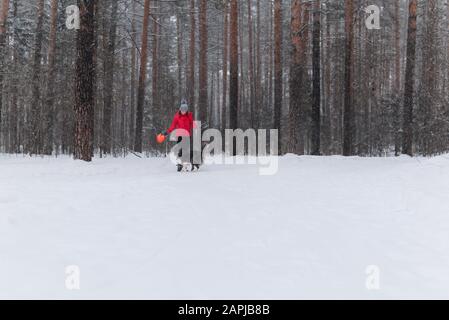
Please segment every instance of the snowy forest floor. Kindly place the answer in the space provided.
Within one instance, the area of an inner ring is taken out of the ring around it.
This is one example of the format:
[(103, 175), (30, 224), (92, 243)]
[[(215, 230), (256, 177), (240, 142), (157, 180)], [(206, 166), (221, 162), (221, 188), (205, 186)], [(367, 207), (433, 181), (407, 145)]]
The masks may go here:
[[(432, 158), (362, 158), (287, 156), (280, 158), (278, 174), (271, 176), (260, 176), (255, 165), (222, 166), (218, 165), (203, 167), (201, 172), (178, 174), (168, 158), (95, 159), (92, 163), (77, 162), (68, 157), (46, 158), (0, 155), (0, 298), (80, 298), (217, 299), (248, 299), (357, 298), (361, 299), (400, 298), (449, 298), (449, 155)], [(67, 290), (66, 285), (66, 266), (77, 265), (80, 271), (80, 290)], [(367, 266), (378, 266), (379, 290), (369, 290), (366, 286)]]

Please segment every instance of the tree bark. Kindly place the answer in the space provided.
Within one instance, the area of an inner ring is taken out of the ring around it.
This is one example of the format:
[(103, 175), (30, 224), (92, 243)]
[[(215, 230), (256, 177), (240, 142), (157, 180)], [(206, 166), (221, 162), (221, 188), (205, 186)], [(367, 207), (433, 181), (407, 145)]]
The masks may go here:
[(301, 102), (301, 90), (303, 90), (302, 75), (302, 63), (301, 59), (303, 55), (302, 50), (304, 46), (302, 43), (303, 39), (302, 34), (303, 30), (302, 17), (302, 7), (301, 0), (293, 0), (291, 3), (291, 54), (290, 76), (289, 80), (290, 92), (289, 121), (289, 142), (287, 151), (296, 154), (302, 155), (304, 152), (304, 145), (300, 141), (303, 137), (300, 132)]
[(260, 125), (260, 113), (263, 101), (262, 96), (262, 76), (261, 67), (262, 63), (261, 56), (261, 47), (260, 43), (261, 43), (260, 37), (262, 28), (261, 24), (260, 1), (256, 1), (257, 24), (256, 35), (256, 66), (255, 71), (256, 75), (255, 94), (255, 102), (256, 106), (254, 123), (255, 121), (255, 129), (258, 129)]
[(313, 19), (313, 52), (312, 56), (313, 74), (312, 108), (312, 113), (311, 118), (312, 122), (311, 133), (311, 155), (321, 155), (321, 81), (321, 68), (320, 64), (321, 54), (320, 50), (321, 40), (320, 31), (321, 33), (321, 21), (320, 23), (321, 16), (320, 12), (321, 8), (320, 4), (320, 0), (315, 0), (314, 6)]
[(6, 41), (7, 22), (8, 18), (10, 0), (2, 0), (2, 5), (0, 15), (0, 138), (1, 140), (2, 130), (3, 130), (2, 125), (2, 118), (3, 96), (3, 83), (4, 65)]
[(144, 7), (143, 29), (142, 34), (140, 65), (139, 77), (138, 92), (137, 106), (136, 115), (136, 124), (135, 143), (134, 148), (136, 152), (142, 152), (143, 119), (143, 113), (145, 97), (145, 88), (147, 71), (148, 49), (148, 32), (150, 9), (150, 0), (145, 0)]
[(410, 0), (409, 7), (408, 29), (407, 44), (406, 64), (405, 85), (404, 100), (403, 123), (403, 148), (402, 153), (413, 157), (413, 117), (414, 95), (415, 68), (416, 52), (417, 17), (417, 0)]
[(279, 148), (281, 154), (282, 152), (282, 134), (281, 125), (282, 111), (283, 89), (283, 78), (282, 45), (283, 47), (282, 38), (283, 38), (282, 31), (282, 0), (274, 0), (274, 35), (275, 39), (274, 58), (274, 72), (275, 76), (274, 83), (274, 123), (273, 128), (278, 130), (279, 144)]
[[(20, 146), (18, 136), (18, 122), (19, 118), (18, 113), (18, 87), (19, 83), (18, 70), (18, 51), (14, 47), (12, 67), (13, 66), (11, 85), (11, 103), (9, 125), (10, 134), (9, 145), (9, 153), (20, 153)], [(18, 5), (17, 1), (13, 1), (13, 12), (14, 24), (17, 18), (18, 12)], [(17, 39), (15, 35), (13, 35), (13, 39)], [(13, 42), (16, 43), (16, 41)]]
[(43, 152), (47, 155), (51, 155), (53, 150), (53, 136), (54, 114), (54, 108), (55, 92), (54, 92), (56, 72), (55, 64), (56, 56), (56, 45), (57, 29), (58, 7), (58, 0), (52, 0), (51, 3), (50, 34), (50, 38), (48, 56), (48, 69), (47, 92), (47, 96), (45, 108), (45, 114), (43, 134), (44, 134), (44, 148)]
[(94, 62), (95, 50), (95, 12), (96, 0), (78, 0), (78, 5), (80, 9), (80, 28), (77, 32), (77, 52), (75, 72), (75, 124), (74, 147), (74, 158), (79, 160), (92, 161), (93, 149), (94, 127), (94, 107), (95, 103), (94, 94), (95, 66)]
[(354, 153), (353, 138), (354, 140), (355, 123), (353, 105), (353, 52), (354, 6), (353, 0), (345, 0), (345, 63), (344, 96), (343, 145), (343, 156), (352, 156)]
[(207, 16), (207, 0), (200, 0), (199, 23), (200, 50), (199, 53), (199, 99), (198, 103), (199, 115), (198, 119), (203, 122), (208, 122), (208, 39)]
[(223, 35), (224, 39), (223, 52), (223, 92), (221, 114), (221, 128), (224, 132), (228, 123), (227, 101), (228, 89), (228, 64), (229, 42), (229, 4), (228, 0), (225, 0), (224, 17), (224, 30)]
[(115, 57), (116, 35), (117, 23), (118, 1), (112, 0), (111, 17), (109, 23), (109, 30), (105, 50), (104, 73), (104, 95), (102, 135), (102, 152), (105, 154), (110, 154), (112, 146), (112, 116), (113, 108), (114, 86)]
[(128, 127), (130, 140), (131, 141), (130, 148), (133, 149), (132, 145), (132, 138), (135, 133), (135, 128), (136, 120), (135, 111), (136, 107), (135, 104), (136, 92), (135, 88), (136, 84), (136, 65), (137, 61), (136, 57), (137, 53), (136, 28), (136, 23), (135, 19), (136, 11), (136, 4), (134, 0), (132, 3), (132, 15), (131, 30), (132, 34), (131, 36), (132, 40), (131, 59), (131, 82), (130, 91), (131, 89), (130, 96), (130, 114), (129, 129)]
[(40, 99), (41, 97), (40, 92), (41, 70), (42, 48), (44, 15), (44, 0), (38, 0), (37, 16), (35, 34), (35, 40), (32, 77), (32, 88), (31, 111), (31, 129), (29, 143), (31, 144), (29, 147), (29, 153), (35, 155), (42, 152), (41, 121)]
[(254, 70), (253, 37), (253, 30), (252, 7), (252, 0), (247, 0), (248, 12), (248, 39), (249, 45), (248, 43), (249, 49), (249, 74), (250, 96), (250, 124), (251, 128), (255, 128), (255, 112), (256, 114), (255, 105), (255, 74)]
[(195, 0), (191, 0), (190, 4), (190, 16), (191, 24), (190, 37), (190, 41), (188, 73), (187, 89), (188, 101), (189, 105), (193, 108), (195, 104), (195, 58), (196, 30), (195, 7)]
[[(156, 119), (158, 119), (160, 115), (161, 110), (159, 89), (161, 85), (160, 83), (159, 76), (160, 68), (159, 63), (160, 31), (160, 24), (158, 16), (158, 13), (154, 7), (152, 14), (153, 22), (153, 27), (152, 34), (153, 32), (152, 53), (152, 82), (151, 80), (152, 86), (152, 111)], [(153, 2), (156, 3), (156, 1)]]
[(177, 54), (178, 76), (178, 96), (179, 100), (184, 98), (183, 89), (183, 69), (184, 65), (183, 52), (183, 26), (181, 25), (182, 19), (182, 13), (180, 13), (178, 8), (176, 19), (177, 37)]
[[(395, 0), (395, 67), (394, 65), (395, 72), (394, 89), (397, 94), (399, 94), (401, 87), (401, 48), (400, 44), (401, 36), (400, 22), (401, 18), (400, 13), (400, 8), (401, 0)], [(394, 104), (394, 132), (395, 154), (397, 157), (400, 153), (400, 134), (399, 105)]]
[(238, 114), (239, 92), (239, 78), (238, 41), (238, 0), (231, 0), (230, 13), (230, 88), (229, 92), (230, 112), (230, 129), (238, 129)]
[(324, 83), (324, 90), (323, 121), (323, 129), (322, 127), (323, 134), (322, 151), (327, 155), (332, 153), (331, 146), (332, 148), (332, 112), (331, 85), (332, 81), (331, 76), (331, 71), (332, 67), (331, 63), (332, 59), (331, 38), (331, 28), (330, 13), (328, 12), (326, 16), (326, 51), (323, 68), (325, 68)]

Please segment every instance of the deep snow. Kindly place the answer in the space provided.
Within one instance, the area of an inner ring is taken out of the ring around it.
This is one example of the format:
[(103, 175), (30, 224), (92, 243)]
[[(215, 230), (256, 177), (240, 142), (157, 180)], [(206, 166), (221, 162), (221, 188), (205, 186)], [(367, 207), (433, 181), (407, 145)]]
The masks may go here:
[[(290, 155), (279, 159), (279, 172), (272, 176), (259, 176), (257, 166), (210, 166), (197, 173), (178, 174), (167, 158), (139, 159), (131, 156), (125, 159), (97, 159), (88, 165), (68, 158), (35, 158), (1, 155), (0, 160), (0, 298), (60, 298), (243, 299), (358, 298), (363, 299), (394, 298), (449, 298), (449, 155), (429, 159), (401, 157), (390, 158), (298, 157)], [(66, 269), (70, 265), (80, 266), (80, 290), (69, 290), (65, 287)], [(366, 268), (372, 264), (379, 268), (379, 290), (368, 290)]]

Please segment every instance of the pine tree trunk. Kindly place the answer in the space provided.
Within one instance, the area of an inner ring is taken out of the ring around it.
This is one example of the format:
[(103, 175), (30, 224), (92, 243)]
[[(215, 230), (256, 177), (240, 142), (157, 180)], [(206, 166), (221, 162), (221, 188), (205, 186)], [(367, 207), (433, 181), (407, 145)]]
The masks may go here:
[(303, 89), (300, 93), (300, 99), (301, 103), (300, 110), (300, 132), (301, 138), (300, 142), (302, 145), (300, 150), (304, 149), (304, 152), (308, 151), (310, 143), (309, 142), (309, 127), (310, 110), (311, 80), (309, 74), (309, 56), (308, 52), (310, 51), (310, 23), (311, 3), (307, 1), (302, 1), (303, 10), (302, 33), (302, 39), (301, 43), (302, 47), (300, 51), (301, 53), (301, 80), (303, 85)]
[(131, 59), (131, 82), (130, 91), (131, 89), (130, 96), (130, 112), (129, 129), (128, 127), (129, 132), (130, 148), (133, 149), (132, 144), (132, 137), (134, 137), (135, 131), (136, 118), (135, 113), (136, 106), (135, 105), (136, 92), (135, 88), (136, 84), (136, 65), (137, 61), (136, 57), (137, 53), (136, 28), (136, 23), (135, 19), (136, 11), (136, 4), (134, 0), (132, 3), (132, 15), (131, 30), (132, 34), (131, 36), (132, 40)]
[(50, 39), (48, 53), (48, 76), (46, 105), (44, 106), (45, 110), (44, 129), (43, 128), (44, 140), (44, 148), (43, 152), (47, 155), (51, 155), (53, 150), (53, 136), (54, 114), (54, 109), (55, 91), (54, 93), (56, 70), (55, 66), (56, 54), (56, 45), (57, 29), (58, 7), (58, 0), (51, 0)]
[(139, 75), (138, 94), (136, 116), (136, 126), (135, 141), (134, 150), (137, 152), (142, 152), (143, 119), (143, 113), (145, 98), (145, 89), (147, 70), (148, 48), (148, 32), (150, 9), (150, 0), (145, 0), (144, 9), (143, 27), (140, 57), (140, 68)]
[(2, 125), (2, 119), (3, 97), (3, 81), (4, 67), (6, 40), (6, 35), (7, 21), (9, 9), (9, 4), (10, 4), (9, 0), (2, 0), (2, 5), (0, 15), (0, 142), (3, 130)]
[[(230, 123), (229, 125), (230, 129), (238, 129), (238, 114), (239, 92), (239, 75), (238, 38), (238, 0), (231, 0), (230, 13), (230, 81), (229, 100), (230, 104), (229, 108), (230, 118)], [(235, 154), (235, 150), (233, 150), (233, 154)]]
[(278, 129), (279, 145), (279, 152), (282, 153), (282, 144), (281, 123), (282, 111), (283, 89), (283, 76), (282, 53), (282, 36), (282, 0), (274, 0), (274, 35), (275, 39), (274, 58), (274, 72), (275, 76), (274, 83), (274, 123), (273, 128)]
[(302, 75), (302, 63), (301, 59), (303, 55), (301, 51), (304, 47), (302, 43), (303, 39), (302, 34), (302, 9), (301, 0), (293, 0), (291, 4), (291, 41), (292, 45), (291, 52), (290, 79), (289, 77), (290, 95), (289, 118), (289, 142), (287, 151), (293, 153), (301, 155), (304, 153), (303, 143), (299, 141), (304, 138), (300, 135), (301, 99), (300, 91), (303, 90)]
[(323, 107), (323, 129), (322, 127), (323, 135), (323, 152), (327, 155), (331, 154), (332, 138), (332, 116), (331, 81), (332, 83), (331, 74), (331, 61), (332, 56), (331, 43), (331, 28), (330, 13), (327, 13), (326, 18), (326, 53), (324, 63), (325, 72), (324, 79), (324, 93), (325, 99)]
[[(447, 41), (447, 48), (448, 64), (446, 74), (447, 78), (446, 89), (446, 93), (449, 93), (449, 41)], [(447, 7), (447, 14), (446, 18), (448, 22), (447, 28), (449, 29), (449, 0), (448, 0)], [(448, 146), (449, 148), (449, 143)], [(448, 37), (449, 39), (449, 36)], [(448, 110), (449, 112), (449, 109)]]
[(354, 152), (353, 140), (355, 135), (354, 133), (355, 129), (355, 122), (353, 106), (353, 51), (354, 7), (353, 0), (345, 0), (345, 68), (344, 91), (344, 101), (343, 146), (343, 156), (352, 156)]
[[(17, 71), (18, 69), (18, 50), (15, 49), (13, 52), (13, 56), (12, 67), (13, 67), (11, 81), (11, 104), (9, 122), (9, 153), (20, 153), (20, 148), (18, 138), (18, 75)], [(13, 17), (15, 22), (17, 18), (18, 5), (17, 1), (13, 1)], [(13, 38), (15, 41), (16, 37), (14, 34)], [(16, 43), (16, 41), (13, 42)]]
[(258, 129), (260, 126), (260, 114), (263, 100), (262, 97), (262, 74), (261, 67), (262, 63), (261, 56), (261, 47), (260, 43), (261, 43), (260, 37), (262, 28), (261, 23), (260, 1), (256, 1), (257, 24), (256, 35), (256, 73), (255, 96), (255, 102), (256, 106), (255, 115), (255, 129)]
[(198, 100), (199, 117), (198, 119), (203, 122), (208, 122), (208, 39), (207, 16), (207, 0), (200, 0), (199, 23), (200, 50), (199, 53), (199, 102)]
[(159, 80), (159, 74), (160, 70), (159, 61), (159, 50), (160, 42), (159, 38), (160, 28), (159, 23), (158, 13), (154, 7), (152, 14), (153, 24), (152, 35), (153, 33), (152, 52), (152, 112), (157, 120), (160, 116), (161, 108), (160, 104), (159, 89), (160, 85)]
[(190, 41), (188, 73), (187, 90), (188, 99), (188, 103), (192, 108), (192, 112), (195, 105), (195, 59), (196, 29), (195, 8), (196, 8), (195, 4), (195, 0), (191, 0), (190, 4), (190, 16), (191, 24), (190, 37)]
[(273, 64), (273, 56), (274, 52), (273, 41), (274, 37), (273, 36), (274, 26), (273, 19), (273, 1), (270, 1), (268, 6), (269, 14), (269, 24), (270, 22), (269, 31), (269, 35), (268, 39), (269, 45), (268, 44), (269, 50), (268, 58), (269, 60), (268, 67), (267, 96), (267, 100), (264, 112), (266, 118), (265, 125), (270, 128), (272, 127), (272, 117), (273, 95)]
[[(394, 89), (397, 94), (399, 94), (401, 87), (401, 48), (400, 43), (401, 37), (400, 22), (401, 18), (400, 14), (400, 10), (401, 0), (395, 0), (395, 67), (394, 65), (395, 72)], [(395, 154), (397, 157), (400, 153), (400, 134), (399, 105), (394, 105), (394, 132)]]
[(249, 49), (249, 74), (250, 96), (250, 127), (253, 128), (255, 127), (255, 84), (254, 65), (253, 42), (253, 30), (252, 7), (252, 0), (247, 0), (248, 12), (248, 39), (249, 45), (248, 43)]
[(228, 64), (229, 42), (229, 5), (228, 0), (225, 0), (224, 19), (224, 31), (223, 38), (224, 36), (223, 56), (223, 92), (221, 114), (221, 128), (223, 131), (223, 133), (226, 128), (228, 123), (227, 101), (228, 89)]
[(312, 109), (312, 113), (311, 118), (312, 122), (311, 133), (311, 155), (321, 155), (321, 141), (320, 137), (321, 133), (321, 70), (320, 61), (321, 57), (320, 46), (321, 39), (320, 34), (321, 30), (320, 13), (321, 8), (320, 4), (320, 0), (315, 0), (313, 16), (313, 55), (312, 53), (313, 76)]
[[(243, 49), (244, 45), (243, 40), (243, 32), (240, 32), (243, 27), (243, 16), (242, 3), (240, 0), (238, 3), (238, 23), (239, 27), (238, 38), (238, 51), (239, 71), (242, 75), (247, 74), (244, 69), (243, 58)], [(238, 109), (241, 114), (238, 115), (239, 119), (246, 121), (246, 116), (245, 112), (248, 111), (244, 108), (246, 108), (245, 93), (246, 93), (245, 86), (245, 81), (244, 81), (246, 77), (240, 75), (239, 80), (239, 86)], [(240, 124), (241, 127), (244, 126), (243, 122), (241, 121)]]
[(183, 69), (184, 65), (183, 52), (183, 27), (181, 24), (182, 14), (178, 9), (176, 18), (177, 38), (177, 54), (178, 76), (178, 98), (181, 99), (183, 98)]
[(77, 32), (77, 52), (75, 72), (75, 124), (74, 147), (74, 158), (86, 161), (91, 161), (93, 153), (94, 117), (94, 107), (95, 103), (94, 92), (95, 68), (94, 60), (95, 52), (95, 12), (96, 0), (78, 0), (78, 5), (80, 9), (80, 28)]
[(104, 73), (104, 91), (103, 89), (104, 97), (103, 114), (102, 137), (102, 152), (105, 154), (110, 154), (112, 146), (112, 117), (113, 107), (114, 85), (115, 52), (117, 22), (118, 2), (113, 0), (112, 2), (111, 15), (105, 50)]
[(417, 17), (417, 0), (410, 0), (409, 7), (408, 29), (406, 63), (405, 86), (404, 98), (403, 127), (403, 154), (413, 156), (413, 117), (414, 95), (415, 68), (416, 52)]
[(31, 111), (31, 129), (29, 143), (31, 144), (29, 147), (29, 153), (34, 155), (42, 153), (41, 121), (40, 99), (41, 67), (42, 52), (43, 30), (44, 16), (45, 18), (44, 9), (44, 0), (39, 0), (38, 2), (36, 26), (35, 33), (35, 40), (32, 77), (32, 88)]
[(128, 70), (129, 66), (127, 63), (127, 55), (125, 51), (122, 51), (122, 73), (121, 82), (122, 86), (121, 91), (121, 96), (122, 96), (120, 109), (118, 109), (120, 117), (119, 135), (120, 139), (120, 148), (124, 154), (125, 150), (124, 149), (126, 145), (126, 113), (127, 91), (127, 83), (126, 79), (128, 74), (124, 70)]
[[(103, 1), (97, 1), (95, 6), (94, 45), (96, 49), (94, 53), (94, 63), (96, 70), (100, 70), (100, 64), (102, 67), (105, 61), (104, 53), (106, 46), (105, 42), (107, 38), (105, 27), (107, 25), (106, 18), (106, 7), (108, 0)], [(102, 68), (100, 72), (95, 71), (94, 88), (94, 97), (95, 101), (94, 118), (94, 128), (100, 130), (99, 134), (94, 134), (93, 148), (96, 148), (100, 150), (100, 156), (102, 156), (101, 152), (102, 150), (102, 134), (101, 129), (102, 129), (104, 97), (103, 91), (104, 73), (104, 68)], [(66, 111), (64, 114), (64, 123), (68, 123), (70, 116)], [(69, 146), (67, 137), (65, 139), (65, 146)], [(103, 45), (100, 47), (100, 39), (103, 40)], [(100, 91), (100, 85), (102, 86)]]

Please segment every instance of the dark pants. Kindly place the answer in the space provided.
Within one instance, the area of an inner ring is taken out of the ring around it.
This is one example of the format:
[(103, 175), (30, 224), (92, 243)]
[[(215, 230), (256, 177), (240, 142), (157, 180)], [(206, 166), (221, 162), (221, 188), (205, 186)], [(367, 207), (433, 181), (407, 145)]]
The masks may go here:
[(188, 154), (183, 157), (182, 149), (179, 150), (178, 154), (178, 158), (182, 160), (182, 162), (188, 162), (193, 163), (193, 145), (192, 138), (190, 137), (183, 137), (179, 136), (177, 140), (177, 144), (179, 144), (181, 143), (183, 138), (191, 140), (190, 141), (190, 155)]

